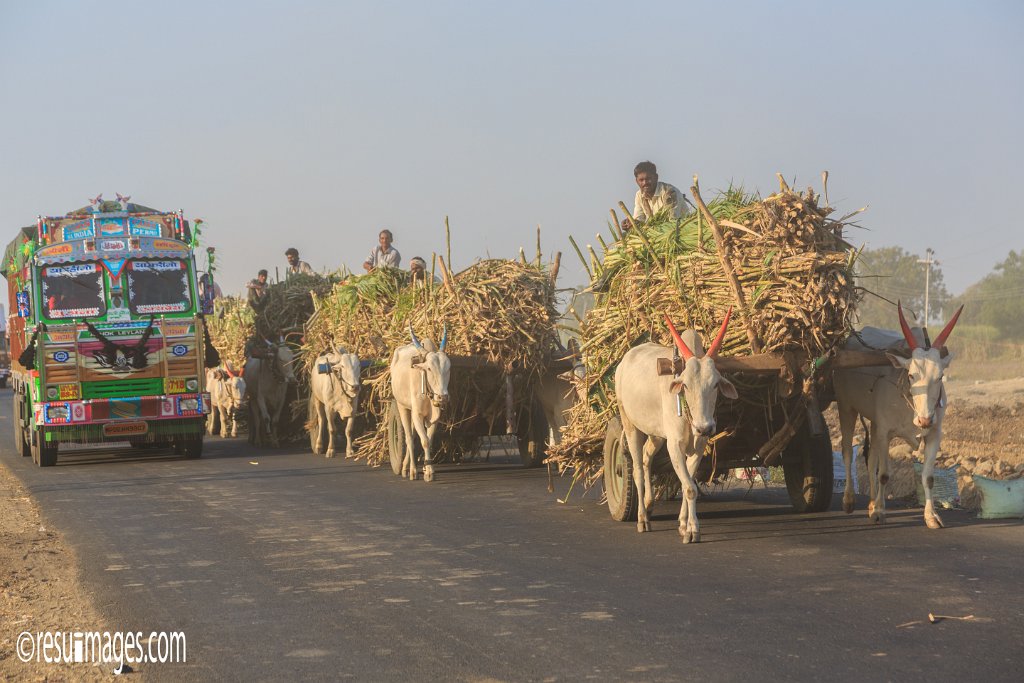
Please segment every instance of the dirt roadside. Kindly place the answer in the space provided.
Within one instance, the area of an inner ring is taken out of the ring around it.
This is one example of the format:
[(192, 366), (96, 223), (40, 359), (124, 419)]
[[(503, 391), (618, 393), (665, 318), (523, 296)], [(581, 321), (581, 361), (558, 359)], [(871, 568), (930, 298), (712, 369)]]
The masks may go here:
[(24, 632), (72, 632), (83, 629), (102, 630), (101, 621), (79, 581), (77, 559), (62, 535), (48, 528), (35, 503), (10, 471), (0, 461), (0, 593), (0, 681), (96, 681), (110, 679), (112, 668), (105, 665), (36, 662), (24, 663), (18, 657), (18, 636)]

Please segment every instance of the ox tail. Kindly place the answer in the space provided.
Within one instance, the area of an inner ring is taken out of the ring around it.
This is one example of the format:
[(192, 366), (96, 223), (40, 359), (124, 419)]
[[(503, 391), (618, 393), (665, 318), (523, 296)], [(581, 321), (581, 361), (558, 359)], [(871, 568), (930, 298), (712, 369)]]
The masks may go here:
[(311, 392), (307, 404), (307, 419), (305, 425), (306, 432), (312, 432), (317, 426), (318, 421), (317, 418), (317, 407), (315, 398)]
[(862, 450), (862, 456), (864, 460), (865, 467), (867, 470), (870, 450), (870, 431), (863, 416), (859, 417), (864, 433), (864, 438)]

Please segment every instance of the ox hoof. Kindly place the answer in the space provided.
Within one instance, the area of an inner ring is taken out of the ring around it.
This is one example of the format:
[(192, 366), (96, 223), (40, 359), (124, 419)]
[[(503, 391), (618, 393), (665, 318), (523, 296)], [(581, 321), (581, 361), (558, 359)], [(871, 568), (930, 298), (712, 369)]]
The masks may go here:
[(333, 458), (335, 455), (335, 451), (331, 449), (329, 449), (326, 453), (326, 457), (329, 458)]
[(645, 520), (643, 521), (638, 520), (637, 525), (637, 529), (638, 533), (642, 533), (651, 531), (650, 522)]
[(351, 450), (346, 450), (346, 457), (349, 458), (353, 458), (355, 455), (353, 451)]
[(939, 516), (933, 513), (932, 515), (926, 515), (925, 520), (926, 526), (931, 529), (937, 529), (944, 528), (944, 525)]
[(434, 479), (434, 472), (432, 467), (428, 467), (424, 469), (423, 478), (425, 482), (432, 482)]
[(680, 528), (679, 531), (681, 537), (684, 544), (695, 543), (700, 543), (700, 531), (690, 531)]
[(854, 498), (846, 499), (845, 497), (843, 500), (843, 510), (846, 514), (850, 514), (854, 512), (855, 508)]

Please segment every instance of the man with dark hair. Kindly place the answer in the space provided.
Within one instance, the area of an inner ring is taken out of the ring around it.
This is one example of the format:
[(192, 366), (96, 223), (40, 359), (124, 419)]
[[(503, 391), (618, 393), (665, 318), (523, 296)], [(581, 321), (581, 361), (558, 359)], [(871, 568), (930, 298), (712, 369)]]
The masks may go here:
[(248, 303), (253, 310), (260, 311), (266, 303), (268, 271), (265, 268), (258, 271), (257, 278), (252, 280), (247, 283), (246, 287), (248, 291), (247, 296)]
[[(685, 195), (673, 185), (659, 181), (656, 165), (649, 161), (642, 161), (635, 166), (634, 176), (639, 189), (636, 194), (633, 217), (636, 222), (642, 222), (648, 220), (659, 212), (667, 210), (672, 218), (679, 219), (687, 213)], [(628, 229), (629, 221), (624, 219), (623, 228)]]
[(286, 250), (285, 254), (289, 265), (286, 269), (286, 275), (291, 275), (302, 274), (311, 275), (315, 273), (307, 262), (300, 260), (298, 249), (291, 247)]
[(370, 271), (376, 268), (399, 268), (401, 259), (399, 252), (392, 246), (393, 238), (391, 231), (385, 228), (380, 231), (379, 236), (379, 244), (370, 253), (369, 257), (363, 264), (364, 270)]

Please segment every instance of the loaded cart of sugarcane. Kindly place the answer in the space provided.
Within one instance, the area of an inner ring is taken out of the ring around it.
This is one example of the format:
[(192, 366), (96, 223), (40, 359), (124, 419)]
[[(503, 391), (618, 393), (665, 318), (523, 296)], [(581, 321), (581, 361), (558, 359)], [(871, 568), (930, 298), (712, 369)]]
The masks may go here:
[[(578, 322), (586, 375), (580, 390), (588, 397), (573, 408), (560, 444), (553, 449), (551, 460), (589, 486), (602, 480), (610, 513), (617, 521), (637, 520), (638, 498), (631, 450), (623, 437), (622, 394), (632, 389), (618, 368), (629, 351), (651, 342), (662, 345), (639, 371), (649, 372), (651, 384), (661, 378), (676, 381), (673, 411), (693, 424), (700, 405), (687, 404), (684, 368), (693, 358), (712, 357), (720, 388), (712, 407), (715, 429), (691, 442), (705, 445), (690, 461), (693, 480), (705, 482), (733, 468), (782, 466), (791, 503), (798, 512), (825, 511), (831, 503), (833, 471), (832, 448), (821, 410), (831, 402), (831, 373), (835, 368), (889, 364), (883, 353), (841, 350), (849, 334), (859, 294), (852, 273), (857, 253), (844, 239), (843, 230), (855, 213), (835, 219), (826, 199), (812, 189), (796, 192), (779, 175), (780, 191), (762, 199), (731, 187), (705, 203), (695, 178), (691, 193), (694, 209), (679, 219), (661, 213), (642, 223), (633, 221), (624, 205), (618, 205), (627, 218), (623, 230), (613, 209), (609, 241), (599, 236), (604, 252), (600, 257), (592, 248), (588, 259), (576, 248), (590, 273), (596, 303)], [(653, 440), (644, 448), (661, 448), (648, 455), (655, 486), (662, 476), (668, 489), (676, 479), (663, 441)]]
[[(348, 353), (360, 358), (359, 394), (353, 456), (377, 467), (389, 462), (396, 475), (401, 473), (406, 450), (406, 435), (392, 388), (392, 363), (397, 350), (413, 345), (415, 368), (422, 368), (429, 352), (442, 351), (450, 364), (450, 373), (432, 447), (434, 461), (459, 461), (478, 450), (484, 436), (516, 434), (524, 466), (539, 466), (544, 460), (549, 426), (535, 392), (547, 373), (570, 368), (555, 336), (555, 283), (559, 258), (544, 264), (539, 251), (534, 259), (486, 259), (454, 274), (443, 256), (434, 256), (430, 267), (418, 277), (402, 270), (378, 269), (364, 275), (345, 277), (329, 294), (315, 298), (316, 312), (306, 324), (302, 356), (311, 375), (335, 373)], [(325, 435), (324, 419), (317, 419), (315, 402), (311, 399), (307, 425), (313, 451), (333, 441)], [(413, 373), (419, 393), (441, 404), (437, 389), (427, 371)], [(420, 458), (421, 445), (414, 435), (415, 450)]]

